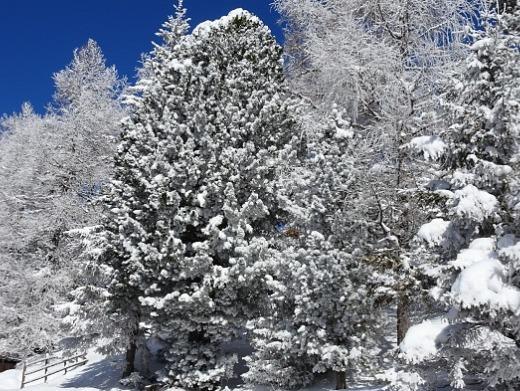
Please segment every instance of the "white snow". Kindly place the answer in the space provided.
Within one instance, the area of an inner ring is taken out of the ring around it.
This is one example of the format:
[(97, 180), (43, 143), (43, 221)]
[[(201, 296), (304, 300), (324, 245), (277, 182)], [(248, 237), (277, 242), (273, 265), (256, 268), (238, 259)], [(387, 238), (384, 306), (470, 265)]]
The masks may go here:
[(197, 195), (197, 200), (199, 204), (199, 206), (203, 208), (206, 207), (207, 201), (207, 197), (208, 193), (205, 189), (203, 192)]
[(456, 187), (462, 187), (467, 185), (471, 183), (475, 180), (475, 174), (467, 172), (468, 171), (462, 170), (458, 170), (453, 173), (451, 180), (452, 185)]
[(511, 174), (513, 170), (511, 166), (507, 165), (501, 165), (478, 158), (475, 154), (471, 154), (467, 156), (467, 160), (471, 161), (475, 165), (479, 165), (487, 174), (496, 178), (501, 178), (507, 176)]
[(11, 369), (13, 370), (8, 370), (4, 372), (0, 373), (0, 390), (14, 390), (20, 388), (21, 376), (21, 371), (18, 369)]
[(312, 239), (318, 241), (316, 242), (321, 242), (325, 240), (325, 236), (319, 232), (315, 231), (312, 231), (310, 235)]
[(207, 225), (210, 227), (216, 227), (220, 226), (223, 222), (224, 218), (225, 217), (221, 215), (217, 215), (209, 220), (209, 224)]
[[(88, 364), (72, 370), (67, 375), (59, 374), (50, 376), (48, 383), (39, 382), (31, 385), (27, 385), (23, 390), (32, 391), (121, 391), (130, 389), (119, 384), (123, 361), (122, 357), (118, 357), (111, 359), (91, 351), (87, 354)], [(19, 391), (21, 375), (21, 369), (15, 369), (0, 373), (0, 391)], [(314, 385), (300, 389), (299, 391), (328, 391), (332, 389), (334, 380), (330, 375), (321, 377)], [(355, 391), (379, 391), (384, 388), (377, 386), (372, 387), (360, 384), (351, 386), (350, 390)], [(250, 388), (243, 385), (237, 389), (244, 391), (268, 391), (272, 388), (261, 386), (257, 386)], [(154, 351), (164, 348), (163, 343), (159, 340), (150, 342), (149, 347)], [(224, 349), (232, 351), (237, 351), (236, 346), (229, 346)], [(177, 388), (169, 388), (168, 391), (185, 391), (185, 390)], [(249, 353), (249, 345), (245, 346), (239, 345), (240, 349), (245, 349)]]
[(498, 241), (497, 245), (499, 254), (504, 257), (508, 259), (516, 262), (520, 262), (520, 239), (513, 235), (505, 235)]
[[(295, 389), (298, 391), (330, 391), (334, 389), (335, 381), (333, 374), (324, 374), (326, 375), (319, 376), (317, 380), (314, 384), (301, 388)], [(359, 379), (362, 381), (358, 384), (354, 384), (350, 383), (347, 390), (354, 391), (382, 391), (388, 389), (384, 386), (371, 386), (366, 384), (373, 379), (369, 378), (367, 379)], [(284, 391), (284, 390), (270, 386), (264, 386), (260, 385), (254, 386), (242, 385), (235, 390), (240, 391), (274, 391), (272, 390)], [(185, 390), (174, 389), (172, 388), (165, 391), (183, 391)]]
[(455, 261), (451, 263), (452, 266), (459, 269), (464, 269), (483, 259), (492, 258), (496, 258), (495, 247), (495, 238), (491, 237), (492, 238), (479, 238), (472, 241), (468, 248), (460, 251)]
[(480, 190), (473, 185), (466, 185), (463, 189), (455, 191), (455, 197), (456, 203), (454, 209), (455, 213), (461, 217), (469, 218), (479, 222), (483, 221), (494, 213), (498, 205), (496, 197), (484, 191)]
[(471, 45), (471, 50), (481, 50), (494, 44), (493, 39), (491, 38), (481, 38), (477, 40)]
[(446, 148), (446, 144), (442, 140), (441, 138), (435, 135), (428, 136), (422, 136), (413, 138), (408, 145), (413, 149), (423, 154), (424, 158), (428, 160), (435, 160), (441, 157), (444, 152)]
[(374, 174), (382, 173), (388, 171), (388, 165), (381, 163), (376, 163), (372, 165), (369, 170), (369, 173)]
[(193, 300), (191, 296), (185, 293), (183, 293), (183, 294), (179, 296), (178, 301), (184, 303), (189, 303), (193, 302)]
[(176, 59), (171, 60), (168, 64), (169, 68), (179, 72), (183, 72), (186, 68), (193, 66), (192, 58), (191, 60), (190, 58), (180, 61)]
[[(506, 284), (506, 275), (504, 266), (499, 260), (495, 247), (496, 239), (492, 237), (490, 238), (480, 238), (473, 241), (468, 248), (461, 251), (456, 259), (451, 265), (462, 270), (451, 288), (451, 292), (455, 300), (464, 308), (468, 308), (483, 305), (487, 305), (493, 308), (497, 308), (508, 309), (516, 312), (520, 310), (520, 291), (514, 287)], [(511, 241), (501, 241), (503, 246)]]
[[(520, 246), (518, 240), (511, 234), (501, 239), (497, 245), (495, 237), (478, 238), (472, 241), (467, 249), (462, 250), (450, 265), (461, 270), (451, 289), (451, 293), (456, 302), (463, 308), (477, 307), (483, 305), (487, 305), (494, 309), (506, 309), (520, 313), (520, 290), (506, 283), (505, 267), (500, 262), (498, 258), (497, 249), (511, 256), (516, 256), (520, 254)], [(440, 317), (425, 321), (410, 328), (400, 346), (401, 353), (409, 362), (420, 362), (435, 355), (440, 347), (448, 338), (452, 326), (446, 317)], [(429, 227), (423, 229), (422, 237), (426, 240), (435, 240), (445, 225), (441, 220)], [(486, 339), (478, 343), (482, 346)]]
[(455, 197), (454, 193), (450, 190), (444, 189), (436, 189), (438, 190), (434, 190), (434, 193), (440, 197), (450, 200), (454, 198)]
[(455, 298), (463, 308), (477, 307), (481, 305), (488, 305), (493, 308), (497, 308), (507, 309), (516, 312), (520, 311), (520, 291), (514, 287), (510, 286), (505, 283), (505, 270), (503, 266), (496, 257), (496, 253), (489, 253), (482, 251), (469, 267), (462, 270), (451, 288), (451, 292)]
[(436, 354), (438, 350), (439, 345), (446, 341), (448, 336), (447, 332), (450, 326), (447, 318), (439, 317), (430, 320), (426, 320), (414, 326), (410, 327), (399, 347), (402, 354), (409, 362), (420, 362)]
[(354, 133), (351, 129), (347, 129), (339, 127), (336, 128), (335, 138), (340, 139), (344, 139), (353, 138), (354, 134)]
[(443, 241), (450, 227), (451, 222), (438, 218), (421, 226), (417, 234), (417, 237), (427, 242), (429, 246), (436, 246), (440, 245)]
[(395, 367), (387, 370), (382, 374), (375, 376), (382, 380), (390, 383), (391, 387), (387, 389), (408, 390), (417, 390), (419, 386), (425, 383), (425, 381), (418, 373), (396, 370)]

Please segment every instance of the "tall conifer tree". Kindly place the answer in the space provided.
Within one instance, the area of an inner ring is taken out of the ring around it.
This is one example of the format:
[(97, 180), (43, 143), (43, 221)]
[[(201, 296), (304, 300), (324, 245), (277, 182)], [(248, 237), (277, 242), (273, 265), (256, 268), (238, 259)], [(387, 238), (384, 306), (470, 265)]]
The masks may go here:
[(167, 376), (174, 385), (195, 389), (215, 389), (224, 378), (232, 377), (236, 356), (220, 352), (222, 345), (239, 337), (244, 320), (258, 304), (247, 270), (268, 246), (268, 239), (276, 232), (276, 222), (286, 214), (279, 174), (296, 157), (298, 137), (295, 115), (296, 101), (290, 98), (284, 83), (280, 48), (267, 27), (257, 18), (243, 10), (236, 10), (219, 20), (201, 24), (188, 36), (184, 9), (178, 8), (177, 16), (166, 23), (160, 33), (164, 40), (147, 58), (134, 94), (126, 99), (132, 107), (132, 115), (125, 121), (123, 137), (116, 159), (116, 171), (110, 194), (104, 198), (108, 210), (104, 222), (88, 240), (102, 245), (101, 253), (96, 254), (95, 268), (107, 271), (106, 312), (116, 314), (130, 325), (127, 374), (131, 372), (136, 346), (149, 334), (157, 335), (166, 342)]

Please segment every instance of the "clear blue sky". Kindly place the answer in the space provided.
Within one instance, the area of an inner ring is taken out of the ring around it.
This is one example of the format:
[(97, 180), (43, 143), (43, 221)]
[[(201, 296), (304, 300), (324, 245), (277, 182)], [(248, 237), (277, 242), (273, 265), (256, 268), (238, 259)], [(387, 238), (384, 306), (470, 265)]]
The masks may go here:
[[(149, 51), (151, 47), (151, 41), (158, 41), (154, 34), (160, 26), (173, 11), (174, 0), (0, 0), (0, 114), (18, 111), (24, 101), (30, 101), (38, 112), (43, 112), (46, 104), (51, 100), (53, 91), (52, 74), (61, 69), (70, 62), (74, 48), (81, 46), (91, 37), (100, 44), (109, 64), (115, 64), (120, 74), (128, 76), (132, 81), (141, 53)], [(277, 22), (279, 17), (271, 7), (271, 0), (185, 0), (192, 26), (208, 19), (215, 19), (238, 7), (246, 9), (256, 14), (268, 24), (280, 41), (282, 37), (281, 29)]]

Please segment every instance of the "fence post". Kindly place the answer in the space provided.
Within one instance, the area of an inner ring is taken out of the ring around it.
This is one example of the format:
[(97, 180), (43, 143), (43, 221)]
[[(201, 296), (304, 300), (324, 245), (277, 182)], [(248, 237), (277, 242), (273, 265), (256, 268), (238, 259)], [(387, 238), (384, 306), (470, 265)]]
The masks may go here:
[(25, 359), (22, 363), (22, 369), (21, 384), (20, 388), (23, 389), (25, 384), (25, 377), (26, 367), (26, 363)]
[(67, 359), (65, 359), (64, 363), (63, 361), (64, 367), (64, 374), (67, 374)]
[[(48, 371), (48, 366), (47, 368), (48, 362), (48, 353), (46, 353), (46, 356), (44, 364), (45, 365), (45, 369), (44, 374), (47, 375)], [(44, 379), (44, 383), (48, 382), (47, 381), (47, 376), (45, 376)]]

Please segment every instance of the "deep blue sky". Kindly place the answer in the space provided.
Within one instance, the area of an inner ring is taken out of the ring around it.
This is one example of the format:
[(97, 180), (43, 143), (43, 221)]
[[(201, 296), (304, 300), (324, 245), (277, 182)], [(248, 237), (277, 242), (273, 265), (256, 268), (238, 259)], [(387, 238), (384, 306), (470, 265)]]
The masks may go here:
[[(38, 112), (43, 112), (46, 105), (51, 99), (53, 91), (52, 74), (63, 68), (70, 62), (74, 48), (81, 46), (91, 37), (100, 44), (109, 65), (114, 64), (121, 75), (127, 75), (131, 81), (134, 75), (141, 53), (151, 50), (151, 41), (159, 40), (154, 34), (160, 26), (173, 11), (173, 0), (8, 0), (0, 2), (0, 114), (18, 111), (24, 101), (30, 101)], [(281, 41), (281, 29), (277, 24), (278, 18), (270, 4), (272, 0), (184, 0), (193, 26), (204, 20), (217, 18), (238, 7), (252, 11), (267, 23)]]

